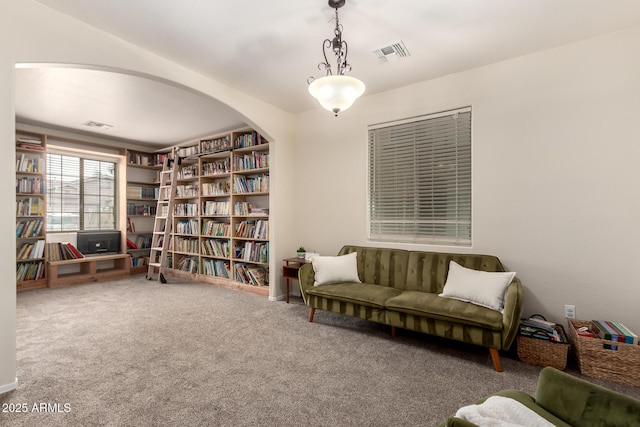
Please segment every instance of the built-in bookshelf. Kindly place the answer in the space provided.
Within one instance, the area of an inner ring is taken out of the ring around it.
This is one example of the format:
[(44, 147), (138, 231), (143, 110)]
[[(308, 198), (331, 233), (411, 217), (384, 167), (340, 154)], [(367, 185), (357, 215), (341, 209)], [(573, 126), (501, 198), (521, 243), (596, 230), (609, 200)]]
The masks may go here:
[(127, 218), (126, 227), (127, 251), (131, 256), (131, 274), (145, 273), (147, 270), (153, 227), (157, 204), (159, 185), (158, 175), (167, 153), (147, 153), (138, 151), (128, 150), (126, 154), (127, 162), (126, 209)]
[[(193, 141), (175, 150), (180, 154), (171, 237), (168, 243), (167, 273), (228, 287), (252, 291), (267, 296), (269, 292), (269, 202), (269, 142), (255, 131), (244, 129)], [(19, 130), (16, 134), (16, 276), (18, 290), (45, 287), (60, 275), (47, 270), (47, 253), (55, 247), (46, 243), (47, 205), (45, 168), (47, 135)], [(159, 175), (167, 153), (150, 153), (126, 149), (126, 183), (121, 188), (126, 191), (126, 233), (128, 261), (125, 254), (119, 254), (118, 268), (124, 271), (123, 263), (132, 262), (126, 273), (147, 273), (159, 188)], [(53, 252), (48, 266), (65, 266), (69, 263), (82, 261), (82, 259), (58, 259)], [(56, 245), (56, 255), (61, 253), (61, 246)]]
[(45, 171), (46, 159), (46, 135), (28, 132), (17, 131), (16, 136), (16, 275), (17, 290), (23, 290), (47, 287), (46, 268), (46, 179)]
[[(199, 164), (197, 156), (181, 160), (176, 183), (176, 190), (174, 202), (172, 243), (170, 247), (173, 249), (171, 260), (173, 269), (192, 274), (200, 274), (200, 254), (199, 243), (200, 221), (198, 212), (199, 208)], [(197, 146), (177, 149), (178, 156), (192, 156), (197, 154)]]
[(209, 282), (247, 290), (268, 295), (269, 281), (269, 143), (259, 133), (247, 129), (214, 136), (186, 144), (177, 151), (181, 158), (181, 173), (178, 177), (175, 203), (173, 233), (167, 264), (171, 273)]

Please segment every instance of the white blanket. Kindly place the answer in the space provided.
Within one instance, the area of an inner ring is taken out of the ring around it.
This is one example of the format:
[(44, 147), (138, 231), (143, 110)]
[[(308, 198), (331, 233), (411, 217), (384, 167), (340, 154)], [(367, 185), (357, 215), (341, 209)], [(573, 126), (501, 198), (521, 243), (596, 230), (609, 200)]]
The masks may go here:
[(539, 415), (519, 402), (513, 399), (500, 396), (492, 396), (482, 403), (477, 405), (471, 405), (460, 408), (456, 413), (456, 417), (469, 421), (479, 426), (486, 427), (555, 427)]

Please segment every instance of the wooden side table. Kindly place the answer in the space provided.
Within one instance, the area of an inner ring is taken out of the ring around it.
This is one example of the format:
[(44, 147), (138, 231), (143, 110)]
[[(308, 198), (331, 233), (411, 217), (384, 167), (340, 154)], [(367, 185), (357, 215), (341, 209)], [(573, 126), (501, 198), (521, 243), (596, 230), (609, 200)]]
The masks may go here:
[(289, 303), (290, 280), (298, 280), (298, 272), (301, 267), (305, 264), (309, 263), (311, 261), (307, 261), (303, 258), (293, 257), (283, 259), (284, 264), (283, 267), (282, 274), (285, 279), (286, 283), (286, 303)]

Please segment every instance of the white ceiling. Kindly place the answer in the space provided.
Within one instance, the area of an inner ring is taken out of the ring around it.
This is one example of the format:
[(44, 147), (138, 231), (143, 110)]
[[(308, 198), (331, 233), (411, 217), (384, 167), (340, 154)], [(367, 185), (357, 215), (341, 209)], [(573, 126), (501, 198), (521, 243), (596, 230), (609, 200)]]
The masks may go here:
[[(350, 73), (365, 82), (368, 95), (569, 43), (640, 24), (640, 2), (636, 0), (349, 0), (339, 13), (345, 39), (349, 45), (348, 59), (354, 70)], [(219, 1), (185, 0), (36, 0), (43, 4), (207, 75), (289, 112), (297, 113), (316, 108), (316, 104), (306, 90), (306, 77), (323, 75), (315, 66), (322, 60), (321, 41), (333, 37), (334, 13), (325, 0), (266, 1), (250, 0)], [(181, 89), (136, 77), (96, 71), (61, 69), (19, 69), (17, 73), (16, 108), (18, 119), (76, 129), (88, 119), (114, 125), (108, 133), (113, 137), (166, 145), (225, 130), (239, 123), (241, 116), (215, 101)], [(373, 49), (403, 40), (411, 54), (409, 58), (380, 65), (372, 53)]]
[[(20, 121), (29, 124), (40, 124), (118, 139), (144, 145), (165, 147), (196, 138), (245, 126), (240, 115), (222, 103), (200, 94), (153, 80), (130, 75), (94, 70), (66, 68), (17, 68), (16, 73), (16, 115)], [(92, 121), (114, 126), (108, 130), (93, 129), (82, 124)]]

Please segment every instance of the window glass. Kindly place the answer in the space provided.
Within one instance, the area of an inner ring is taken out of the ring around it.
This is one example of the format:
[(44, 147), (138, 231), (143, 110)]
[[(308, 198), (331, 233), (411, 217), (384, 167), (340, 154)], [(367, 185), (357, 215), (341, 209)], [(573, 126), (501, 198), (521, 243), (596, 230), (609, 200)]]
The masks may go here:
[(114, 162), (90, 159), (76, 156), (53, 153), (47, 153), (47, 164), (46, 168), (47, 182), (47, 232), (62, 231), (95, 230), (115, 229), (116, 219), (116, 166)]

